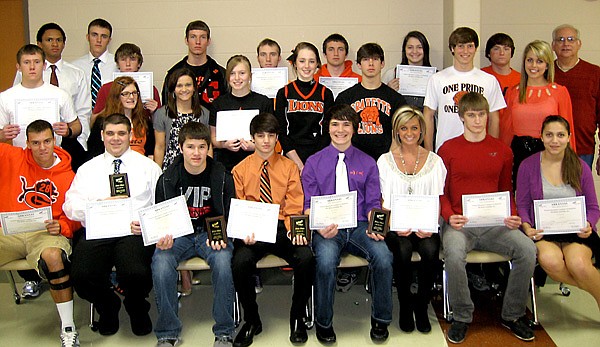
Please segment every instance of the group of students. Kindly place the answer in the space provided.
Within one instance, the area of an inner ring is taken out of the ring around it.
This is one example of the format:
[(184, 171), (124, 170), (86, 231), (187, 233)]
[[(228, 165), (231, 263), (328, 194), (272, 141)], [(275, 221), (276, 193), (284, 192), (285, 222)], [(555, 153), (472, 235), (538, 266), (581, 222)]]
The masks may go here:
[[(114, 265), (134, 334), (145, 335), (152, 331), (147, 296), (154, 286), (159, 316), (154, 326), (159, 346), (173, 346), (181, 342), (182, 324), (178, 317), (177, 264), (195, 255), (206, 259), (212, 270), (215, 346), (249, 346), (263, 329), (254, 292), (256, 263), (268, 252), (284, 258), (295, 271), (290, 316), (290, 342), (307, 342), (305, 309), (313, 283), (315, 287), (316, 338), (325, 344), (337, 341), (332, 319), (337, 266), (343, 250), (369, 260), (372, 294), (371, 339), (377, 343), (387, 340), (392, 319), (392, 277), (398, 288), (401, 331), (431, 331), (427, 311), (441, 242), (448, 273), (449, 300), (455, 316), (447, 337), (452, 344), (464, 341), (474, 308), (469, 294), (465, 264), (466, 254), (473, 249), (490, 250), (513, 258), (500, 321), (519, 338), (529, 342), (535, 337), (525, 318), (528, 285), (537, 259), (544, 270), (555, 280), (579, 286), (592, 294), (600, 306), (600, 275), (590, 261), (600, 245), (595, 226), (600, 216), (588, 156), (583, 163), (577, 156), (574, 129), (586, 128), (576, 122), (568, 90), (554, 82), (554, 64), (549, 43), (535, 40), (525, 48), (520, 81), (509, 63), (515, 47), (507, 34), (494, 34), (485, 46), (492, 76), (472, 66), (480, 40), (472, 28), (456, 28), (448, 38), (454, 64), (430, 77), (425, 97), (404, 96), (396, 91), (403, 82), (390, 71), (381, 78), (385, 62), (383, 49), (377, 43), (366, 43), (357, 50), (356, 62), (362, 75), (352, 72), (352, 61), (347, 61), (348, 43), (340, 34), (331, 34), (322, 45), (328, 64), (321, 64), (319, 50), (311, 43), (299, 42), (288, 59), (298, 78), (279, 90), (274, 101), (251, 90), (251, 64), (247, 56), (233, 55), (223, 69), (206, 53), (210, 42), (210, 27), (200, 20), (189, 23), (184, 33), (189, 54), (166, 73), (161, 102), (155, 87), (152, 99), (142, 100), (138, 83), (127, 75), (110, 80), (117, 66), (121, 72), (137, 72), (143, 61), (140, 48), (127, 42), (119, 47), (112, 63), (107, 47), (113, 30), (107, 21), (98, 18), (88, 25), (89, 54), (70, 65), (60, 58), (67, 36), (59, 26), (49, 22), (38, 31), (38, 46), (26, 45), (18, 52), (16, 86), (0, 94), (0, 139), (15, 146), (0, 144), (0, 156), (15, 169), (0, 172), (7, 200), (0, 207), (1, 212), (19, 211), (51, 205), (54, 219), (46, 221), (46, 230), (29, 235), (0, 236), (0, 243), (16, 250), (0, 255), (0, 263), (25, 257), (48, 281), (62, 321), (61, 338), (63, 347), (80, 345), (73, 319), (72, 285), (79, 296), (93, 303), (100, 316), (99, 334), (112, 335), (118, 331), (121, 300), (113, 291), (109, 277)], [(184, 194), (195, 234), (177, 238), (167, 235), (154, 246), (144, 248), (139, 221), (131, 221), (131, 236), (88, 241), (85, 236), (85, 203), (111, 198), (108, 174), (128, 173), (133, 210)], [(250, 226), (246, 239), (209, 242), (204, 219), (219, 215), (228, 216), (231, 198), (280, 204), (275, 244), (256, 241)], [(386, 237), (366, 231), (370, 213), (375, 208), (390, 209), (394, 194), (434, 195), (440, 197), (441, 233), (410, 230), (389, 232)], [(357, 191), (357, 227), (340, 230), (335, 223), (313, 232), (312, 240), (290, 236), (290, 216), (310, 213), (310, 197), (351, 192)], [(587, 226), (579, 233), (566, 236), (546, 236), (534, 227), (533, 200), (578, 196), (586, 196)], [(462, 210), (462, 195), (510, 191), (512, 214), (501, 227), (471, 228)], [(60, 122), (33, 121), (24, 131), (15, 123), (15, 100), (26, 98), (57, 98)], [(251, 139), (216, 140), (219, 111), (258, 110), (250, 125)], [(429, 66), (429, 45), (423, 33), (412, 31), (403, 39), (402, 64)], [(263, 68), (276, 67), (281, 59), (281, 47), (269, 38), (257, 46), (258, 61)], [(335, 96), (318, 81), (319, 76), (357, 77), (360, 82)], [(561, 26), (553, 34), (553, 48), (578, 43), (579, 35), (572, 26)], [(236, 291), (244, 311), (244, 324), (234, 339), (233, 301)], [(418, 272), (418, 293), (410, 293), (414, 266)], [(414, 249), (422, 259), (416, 266), (410, 261)], [(33, 234), (38, 239), (32, 252), (28, 247)], [(27, 291), (38, 285), (27, 282)], [(516, 188), (516, 205), (511, 197)]]

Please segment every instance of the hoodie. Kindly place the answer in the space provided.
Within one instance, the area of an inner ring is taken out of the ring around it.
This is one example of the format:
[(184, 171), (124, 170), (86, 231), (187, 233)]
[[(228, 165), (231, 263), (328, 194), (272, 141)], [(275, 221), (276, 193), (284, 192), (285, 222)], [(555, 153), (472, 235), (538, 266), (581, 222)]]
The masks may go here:
[[(338, 77), (354, 77), (358, 78), (358, 82), (359, 84), (362, 80), (362, 76), (354, 72), (353, 72), (352, 68), (353, 62), (349, 60), (346, 60), (344, 64), (344, 70), (340, 76)], [(318, 81), (320, 76), (327, 77), (332, 77), (330, 72), (328, 71), (327, 64), (323, 64), (315, 74), (314, 78), (316, 82), (317, 81)]]

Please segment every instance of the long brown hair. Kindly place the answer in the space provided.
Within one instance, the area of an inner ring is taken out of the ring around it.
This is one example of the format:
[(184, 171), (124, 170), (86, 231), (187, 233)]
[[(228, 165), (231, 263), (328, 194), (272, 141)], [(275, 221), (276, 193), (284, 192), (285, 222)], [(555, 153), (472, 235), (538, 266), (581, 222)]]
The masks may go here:
[(193, 111), (194, 116), (198, 118), (202, 116), (202, 108), (200, 102), (200, 98), (197, 90), (198, 86), (196, 77), (192, 70), (184, 67), (174, 71), (169, 78), (168, 84), (167, 109), (167, 116), (172, 119), (176, 119), (178, 115), (177, 104), (177, 99), (175, 93), (175, 89), (179, 79), (184, 76), (189, 76), (192, 80), (194, 90), (192, 96), (192, 102), (191, 106)]
[[(582, 167), (580, 159), (571, 147), (568, 141), (567, 144), (561, 167), (561, 174), (563, 183), (568, 184), (574, 189), (579, 192), (581, 192), (581, 183)], [(550, 115), (545, 118), (542, 124), (542, 131), (541, 129), (542, 137), (545, 128), (548, 124), (556, 122), (562, 124), (567, 131), (570, 137), (571, 135), (571, 130), (568, 121), (559, 115)]]
[(124, 114), (124, 108), (121, 99), (121, 92), (128, 86), (132, 84), (134, 85), (138, 93), (136, 106), (132, 111), (131, 121), (133, 126), (133, 132), (137, 138), (145, 136), (149, 127), (149, 121), (144, 111), (139, 88), (134, 79), (128, 76), (122, 76), (116, 78), (113, 82), (106, 101), (106, 106), (99, 116), (100, 117), (104, 117), (116, 113)]

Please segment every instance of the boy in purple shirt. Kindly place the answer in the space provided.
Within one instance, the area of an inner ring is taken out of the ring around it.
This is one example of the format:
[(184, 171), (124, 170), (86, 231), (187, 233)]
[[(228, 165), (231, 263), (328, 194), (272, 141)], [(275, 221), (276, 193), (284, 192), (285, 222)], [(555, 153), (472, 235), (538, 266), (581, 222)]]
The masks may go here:
[[(336, 268), (340, 261), (340, 252), (345, 251), (369, 260), (373, 278), (371, 330), (370, 335), (372, 340), (377, 342), (386, 340), (389, 334), (387, 328), (392, 319), (392, 297), (391, 293), (392, 275), (392, 256), (381, 236), (367, 233), (368, 216), (372, 208), (381, 208), (381, 199), (378, 169), (375, 160), (352, 145), (352, 137), (358, 131), (359, 117), (349, 105), (342, 104), (332, 107), (329, 111), (329, 133), (332, 141), (329, 146), (308, 158), (301, 174), (305, 197), (304, 204), (305, 214), (309, 214), (311, 197), (316, 196), (346, 193), (352, 191), (357, 191), (357, 228), (339, 229), (335, 223), (313, 233), (313, 245), (316, 261), (315, 291), (316, 305), (316, 336), (321, 343), (332, 343), (337, 340), (332, 324), (336, 273)], [(346, 172), (335, 179), (339, 159)]]

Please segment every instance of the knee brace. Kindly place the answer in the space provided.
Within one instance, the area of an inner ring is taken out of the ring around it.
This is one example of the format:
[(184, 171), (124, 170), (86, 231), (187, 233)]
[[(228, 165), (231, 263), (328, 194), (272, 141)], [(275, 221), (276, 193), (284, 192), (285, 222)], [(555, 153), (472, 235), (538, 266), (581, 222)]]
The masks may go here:
[(60, 290), (68, 288), (72, 286), (70, 278), (64, 282), (58, 283), (52, 283), (52, 281), (69, 275), (70, 273), (70, 262), (64, 250), (61, 252), (61, 256), (63, 264), (63, 269), (55, 272), (50, 271), (44, 259), (40, 257), (38, 264), (40, 271), (41, 276), (49, 281), (49, 285), (51, 290)]

